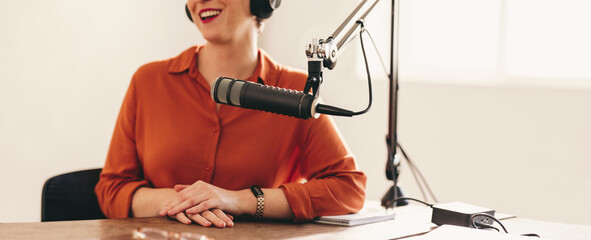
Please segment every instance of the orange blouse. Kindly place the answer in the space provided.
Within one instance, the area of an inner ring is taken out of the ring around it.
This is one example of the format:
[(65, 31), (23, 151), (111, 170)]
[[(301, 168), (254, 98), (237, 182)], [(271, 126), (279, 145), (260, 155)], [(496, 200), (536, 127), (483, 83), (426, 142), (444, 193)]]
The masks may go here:
[[(308, 220), (321, 215), (347, 214), (358, 211), (364, 204), (366, 176), (357, 169), (352, 155), (329, 117), (323, 115), (317, 119), (304, 120), (265, 112), (224, 105), (216, 109), (216, 104), (211, 98), (209, 85), (199, 72), (197, 66), (198, 46), (189, 49), (172, 59), (150, 63), (143, 66), (134, 74), (120, 111), (105, 164), (95, 189), (102, 211), (110, 218), (129, 218), (132, 196), (139, 187), (170, 188), (177, 184), (191, 184), (200, 180), (228, 190), (247, 189), (253, 184), (265, 188), (282, 188), (297, 221)], [(253, 75), (247, 81), (261, 81), (267, 85), (302, 90), (308, 74), (278, 64), (259, 49), (258, 65)]]

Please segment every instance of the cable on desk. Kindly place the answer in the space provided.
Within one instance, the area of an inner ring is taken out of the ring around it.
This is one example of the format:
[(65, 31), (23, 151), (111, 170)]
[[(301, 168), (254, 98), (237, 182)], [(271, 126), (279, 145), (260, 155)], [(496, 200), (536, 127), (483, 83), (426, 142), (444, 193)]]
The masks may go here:
[(537, 234), (533, 233), (530, 233), (526, 234), (521, 234), (521, 236), (535, 237), (539, 238), (541, 237)]
[[(482, 224), (475, 221), (475, 217), (481, 216), (486, 217), (494, 221), (498, 224), (500, 225), (504, 232), (508, 234), (508, 232), (504, 225), (498, 219), (491, 215), (484, 213), (477, 213), (473, 215), (472, 215), (470, 219), (470, 223), (471, 222), (473, 227), (477, 229), (481, 229), (488, 228), (494, 229), (500, 232), (499, 229), (496, 228), (492, 226)], [(521, 236), (536, 237), (540, 238), (541, 237), (537, 234), (533, 233), (530, 233), (526, 234), (520, 234)]]
[(475, 224), (480, 227), (477, 229), (492, 229), (498, 231), (496, 232), (500, 232), (501, 231), (497, 228), (496, 227), (484, 224), (477, 223)]
[(505, 233), (509, 233), (508, 232), (505, 227), (498, 219), (493, 216), (489, 214), (483, 213), (476, 213), (471, 216), (470, 221), (471, 222), (473, 227), (477, 229), (480, 229), (477, 225), (476, 221), (475, 223), (475, 218), (479, 216), (486, 217), (494, 221), (500, 225), (504, 231)]
[(409, 200), (418, 202), (430, 207), (433, 208), (433, 204), (430, 204), (424, 201), (419, 200), (414, 198), (404, 197), (400, 198), (397, 198), (392, 200), (392, 202), (396, 202), (401, 201)]

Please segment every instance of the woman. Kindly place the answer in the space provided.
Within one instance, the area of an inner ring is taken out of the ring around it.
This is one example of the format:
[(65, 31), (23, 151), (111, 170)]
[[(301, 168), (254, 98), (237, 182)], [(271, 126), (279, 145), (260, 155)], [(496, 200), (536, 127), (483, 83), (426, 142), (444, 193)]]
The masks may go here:
[[(185, 224), (194, 222), (203, 226), (233, 227), (233, 216), (246, 215), (275, 219), (310, 220), (317, 216), (353, 213), (363, 207), (366, 176), (356, 168), (353, 158), (338, 133), (331, 119), (325, 116), (311, 120), (304, 120), (258, 111), (217, 104), (210, 97), (211, 84), (220, 76), (242, 79), (285, 88), (302, 89), (308, 74), (279, 65), (256, 47), (261, 23), (250, 11), (251, 0), (189, 0), (187, 5), (194, 22), (206, 41), (205, 45), (190, 48), (173, 59), (146, 64), (138, 70), (132, 79), (118, 118), (106, 162), (95, 190), (104, 214), (111, 218), (154, 216), (170, 216)], [(261, 191), (259, 195), (252, 194), (256, 190)]]

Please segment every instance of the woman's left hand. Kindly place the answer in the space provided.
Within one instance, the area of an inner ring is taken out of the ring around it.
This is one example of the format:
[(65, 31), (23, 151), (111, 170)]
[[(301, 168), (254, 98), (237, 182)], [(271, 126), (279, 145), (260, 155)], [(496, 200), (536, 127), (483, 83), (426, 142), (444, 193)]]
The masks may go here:
[(238, 191), (233, 191), (220, 188), (200, 180), (190, 185), (175, 185), (174, 190), (178, 192), (177, 198), (166, 204), (159, 214), (162, 216), (174, 216), (179, 213), (184, 212), (188, 214), (195, 214), (212, 209), (219, 209), (231, 215), (237, 216), (245, 213), (245, 204), (249, 201), (245, 201), (245, 197), (249, 196), (244, 190)]

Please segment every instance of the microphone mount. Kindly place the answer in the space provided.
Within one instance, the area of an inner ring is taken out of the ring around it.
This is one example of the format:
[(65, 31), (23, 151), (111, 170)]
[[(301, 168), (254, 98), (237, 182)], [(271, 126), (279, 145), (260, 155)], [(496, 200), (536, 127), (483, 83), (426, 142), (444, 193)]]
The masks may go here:
[(319, 55), (320, 53), (318, 49), (321, 46), (317, 44), (310, 44), (306, 50), (306, 53), (308, 57), (308, 76), (304, 90), (305, 93), (309, 93), (310, 89), (312, 89), (313, 96), (316, 98), (319, 97), (319, 88), (323, 80), (323, 58)]
[(305, 48), (305, 53), (308, 59), (308, 78), (303, 92), (308, 93), (311, 89), (314, 97), (319, 97), (319, 88), (323, 81), (322, 71), (324, 67), (332, 70), (336, 65), (338, 56), (345, 43), (354, 38), (359, 32), (360, 27), (363, 27), (364, 20), (377, 4), (380, 0), (375, 0), (371, 1), (367, 0), (363, 0), (356, 8), (336, 30), (330, 36), (325, 39), (320, 39), (314, 38)]

